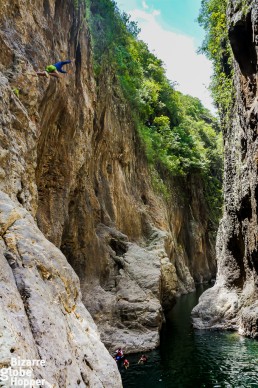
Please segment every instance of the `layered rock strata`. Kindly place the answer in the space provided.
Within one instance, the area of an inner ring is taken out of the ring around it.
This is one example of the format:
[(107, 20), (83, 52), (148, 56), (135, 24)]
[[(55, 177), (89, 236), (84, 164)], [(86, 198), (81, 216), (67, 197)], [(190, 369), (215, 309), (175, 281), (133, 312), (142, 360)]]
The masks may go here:
[(193, 311), (194, 326), (198, 328), (216, 328), (235, 329), (240, 333), (254, 338), (258, 338), (258, 260), (257, 247), (258, 231), (257, 227), (258, 207), (257, 161), (258, 153), (257, 123), (258, 117), (258, 86), (257, 81), (258, 61), (257, 57), (258, 49), (258, 5), (256, 1), (248, 1), (243, 8), (239, 1), (231, 1), (228, 11), (229, 36), (234, 55), (234, 65), (235, 73), (234, 82), (236, 93), (231, 123), (224, 136), (225, 154), (224, 197), (225, 206), (223, 218), (220, 224), (217, 241), (218, 274), (215, 286), (203, 294), (200, 299), (199, 304)]

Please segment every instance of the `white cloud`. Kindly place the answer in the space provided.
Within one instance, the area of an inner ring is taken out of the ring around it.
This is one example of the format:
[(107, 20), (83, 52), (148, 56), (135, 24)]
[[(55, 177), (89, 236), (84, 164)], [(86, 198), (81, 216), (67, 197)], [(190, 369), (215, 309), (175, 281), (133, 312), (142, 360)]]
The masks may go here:
[(212, 67), (210, 61), (203, 55), (197, 55), (193, 37), (189, 36), (167, 30), (160, 25), (156, 17), (161, 13), (156, 10), (148, 12), (145, 7), (145, 10), (135, 9), (129, 12), (133, 20), (137, 21), (141, 29), (140, 38), (148, 44), (150, 50), (154, 51), (155, 55), (163, 61), (167, 70), (167, 75), (169, 79), (178, 83), (177, 89), (185, 94), (189, 94), (200, 99), (207, 108), (214, 112), (215, 110), (212, 104), (212, 100), (207, 89), (210, 82), (210, 78), (212, 73)]
[(149, 8), (149, 7), (145, 1), (142, 1), (142, 5), (145, 10)]
[(155, 16), (159, 16), (160, 15), (160, 11), (158, 10), (153, 10), (152, 14), (155, 18)]

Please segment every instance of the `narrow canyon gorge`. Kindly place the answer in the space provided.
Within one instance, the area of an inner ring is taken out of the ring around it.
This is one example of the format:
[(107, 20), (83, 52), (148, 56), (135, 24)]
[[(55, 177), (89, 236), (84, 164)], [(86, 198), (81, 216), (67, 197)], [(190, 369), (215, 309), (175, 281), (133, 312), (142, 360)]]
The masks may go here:
[[(46, 367), (34, 366), (34, 378), (44, 378), (50, 387), (122, 387), (121, 376), (111, 355), (120, 345), (127, 353), (142, 352), (156, 348), (160, 341), (160, 331), (166, 315), (176, 303), (177, 296), (193, 291), (197, 283), (207, 283), (216, 279), (215, 285), (203, 294), (192, 314), (195, 327), (233, 329), (254, 338), (258, 335), (258, 301), (257, 205), (258, 197), (257, 174), (257, 131), (258, 105), (257, 82), (258, 11), (256, 1), (248, 1), (245, 13), (236, 0), (230, 2), (228, 10), (228, 31), (234, 57), (234, 84), (236, 91), (229, 124), (224, 132), (224, 206), (215, 248), (217, 224), (211, 216), (202, 174), (196, 169), (182, 176), (173, 176), (161, 167), (158, 172), (148, 162), (145, 149), (129, 105), (124, 97), (114, 70), (106, 65), (97, 78), (94, 70), (93, 37), (90, 29), (85, 2), (81, 0), (33, 0), (13, 0), (9, 2), (2, 0), (0, 4), (0, 110), (0, 274), (0, 368), (10, 366), (11, 357), (46, 360)], [(36, 72), (52, 62), (67, 58), (74, 59), (67, 75), (59, 79), (36, 76)]]

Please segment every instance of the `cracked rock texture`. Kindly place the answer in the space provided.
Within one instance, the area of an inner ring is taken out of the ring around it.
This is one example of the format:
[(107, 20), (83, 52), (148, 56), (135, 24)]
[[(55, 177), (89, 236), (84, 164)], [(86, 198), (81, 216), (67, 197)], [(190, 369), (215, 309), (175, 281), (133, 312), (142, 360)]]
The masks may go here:
[[(191, 175), (184, 179), (171, 179), (164, 177), (170, 193), (166, 201), (153, 188), (153, 173), (149, 169), (128, 109), (121, 95), (114, 74), (108, 69), (96, 88), (92, 65), (91, 41), (85, 18), (84, 2), (71, 0), (35, 0), (32, 5), (29, 0), (0, 1), (1, 22), (0, 27), (0, 137), (1, 261), (1, 313), (0, 362), (7, 366), (12, 356), (47, 359), (48, 369), (34, 371), (36, 376), (45, 376), (49, 383), (60, 386), (121, 387), (120, 377), (112, 359), (100, 341), (91, 314), (106, 345), (111, 350), (120, 345), (128, 352), (149, 349), (159, 345), (159, 331), (164, 320), (164, 311), (168, 311), (174, 304), (176, 295), (194, 290), (196, 282), (208, 281), (215, 276), (216, 267), (212, 235), (200, 177)], [(68, 58), (75, 58), (71, 73), (60, 79), (37, 77), (34, 70), (43, 70), (46, 65)]]
[(192, 313), (194, 326), (198, 328), (214, 328), (235, 329), (240, 333), (254, 338), (258, 338), (258, 251), (257, 247), (258, 235), (257, 223), (258, 217), (258, 183), (257, 179), (258, 155), (258, 76), (258, 6), (257, 2), (248, 0), (247, 7), (241, 7), (241, 1), (231, 1), (228, 11), (229, 35), (234, 55), (236, 97), (233, 108), (232, 121), (224, 136), (225, 150), (224, 200), (225, 204), (223, 218), (220, 224), (217, 240), (218, 273), (215, 286), (204, 293)]

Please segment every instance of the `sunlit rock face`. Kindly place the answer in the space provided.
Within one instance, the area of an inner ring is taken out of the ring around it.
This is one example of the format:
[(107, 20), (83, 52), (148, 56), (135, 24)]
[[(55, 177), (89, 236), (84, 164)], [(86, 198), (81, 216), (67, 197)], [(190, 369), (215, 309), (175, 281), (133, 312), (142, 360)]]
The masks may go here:
[[(165, 200), (153, 190), (151, 175), (136, 130), (114, 79), (107, 73), (99, 83), (95, 115), (93, 122), (91, 148), (79, 173), (78, 186), (71, 192), (68, 207), (68, 216), (65, 221), (62, 237), (61, 248), (80, 278), (84, 303), (92, 314), (100, 330), (104, 341), (110, 349), (120, 344), (128, 351), (146, 350), (159, 345), (159, 332), (164, 318), (162, 309), (169, 310), (175, 304), (175, 295), (192, 291), (195, 287), (194, 281), (200, 282), (207, 281), (215, 276), (216, 268), (212, 237), (209, 233), (209, 219), (201, 183), (198, 176), (189, 178), (187, 182), (175, 179), (167, 182), (170, 187), (169, 199)], [(43, 214), (49, 213), (48, 208), (44, 208)], [(153, 292), (153, 278), (156, 283)]]
[(46, 366), (34, 368), (34, 379), (43, 379), (52, 386), (67, 387), (85, 386), (100, 387), (121, 387), (120, 377), (116, 365), (101, 342), (96, 327), (90, 315), (82, 303), (79, 282), (78, 278), (59, 249), (47, 240), (37, 227), (33, 218), (24, 208), (15, 203), (4, 193), (0, 191), (0, 230), (1, 236), (0, 255), (1, 265), (0, 304), (1, 308), (0, 323), (1, 336), (0, 341), (0, 367), (10, 367), (10, 358), (15, 357), (24, 360), (44, 360)]
[[(183, 180), (165, 178), (170, 188), (168, 198), (164, 199), (153, 188), (153, 180), (128, 108), (121, 95), (115, 77), (109, 69), (96, 87), (93, 70), (90, 37), (84, 16), (84, 2), (56, 0), (34, 1), (33, 6), (28, 2), (0, 2), (1, 25), (0, 30), (0, 106), (1, 110), (0, 141), (0, 187), (3, 203), (8, 202), (10, 209), (1, 208), (4, 226), (1, 236), (3, 278), (2, 299), (4, 339), (1, 343), (1, 359), (7, 366), (11, 355), (46, 357), (51, 371), (50, 380), (62, 386), (74, 386), (75, 379), (81, 374), (81, 385), (116, 387), (121, 385), (120, 378), (108, 353), (99, 339), (96, 328), (88, 312), (92, 315), (104, 342), (112, 350), (120, 344), (127, 351), (146, 350), (159, 344), (159, 331), (164, 320), (164, 313), (173, 307), (176, 294), (189, 292), (195, 288), (194, 282), (207, 281), (214, 277), (216, 268), (208, 212), (204, 204), (203, 188), (197, 175)], [(61, 79), (37, 77), (34, 70), (43, 70), (46, 65), (69, 58), (76, 58), (70, 73)], [(8, 286), (17, 301), (15, 309), (25, 315), (26, 325), (21, 329), (10, 304), (10, 295), (4, 291)], [(23, 336), (13, 342), (8, 336), (8, 327)], [(58, 346), (61, 335), (63, 344), (58, 355), (54, 348)], [(66, 367), (65, 384), (60, 376)], [(57, 345), (46, 348), (46, 341), (52, 342)], [(29, 293), (23, 297), (24, 286)], [(20, 265), (13, 268), (13, 260)], [(10, 353), (10, 346), (14, 346), (14, 353)], [(80, 289), (76, 274), (80, 277)], [(104, 361), (99, 364), (101, 354)]]
[(233, 110), (232, 122), (225, 134), (225, 160), (224, 197), (225, 205), (223, 218), (220, 224), (217, 242), (218, 272), (216, 285), (201, 296), (199, 305), (193, 310), (194, 326), (201, 328), (232, 328), (237, 330), (242, 334), (257, 338), (258, 334), (258, 304), (257, 300), (258, 288), (258, 257), (257, 244), (258, 230), (257, 226), (258, 208), (257, 162), (258, 154), (257, 122), (258, 116), (257, 66), (258, 32), (258, 5), (256, 1), (249, 1), (249, 8), (244, 8), (236, 1), (231, 1), (228, 13), (229, 35), (234, 55), (236, 97)]
[[(47, 1), (21, 2), (15, 0), (11, 2), (1, 1), (0, 6), (1, 21), (0, 32), (1, 57), (0, 62), (0, 159), (0, 269), (0, 367), (10, 367), (11, 358), (46, 360), (46, 367), (33, 367), (33, 378), (42, 379), (51, 387), (121, 387), (122, 383), (116, 364), (102, 343), (96, 326), (82, 302), (79, 279), (59, 248), (67, 207), (67, 199), (87, 154), (88, 122), (92, 123), (94, 98), (94, 86), (89, 58), (88, 33), (83, 23), (84, 9), (74, 9), (74, 1)], [(38, 78), (34, 69), (43, 70), (45, 65), (66, 57), (76, 57), (77, 61), (73, 69), (73, 75), (60, 80)], [(37, 211), (41, 218), (38, 225), (50, 225), (44, 236), (38, 228), (35, 217)], [(48, 201), (48, 214), (41, 211), (44, 201)], [(45, 142), (49, 143), (48, 156), (44, 156)], [(81, 56), (85, 59), (82, 70)], [(53, 154), (57, 162), (52, 164)], [(62, 165), (62, 158), (68, 162)]]

